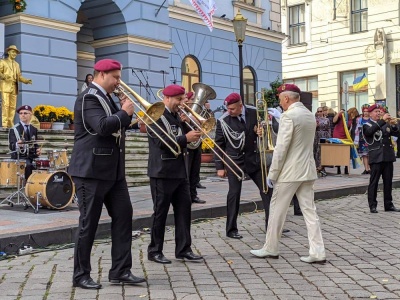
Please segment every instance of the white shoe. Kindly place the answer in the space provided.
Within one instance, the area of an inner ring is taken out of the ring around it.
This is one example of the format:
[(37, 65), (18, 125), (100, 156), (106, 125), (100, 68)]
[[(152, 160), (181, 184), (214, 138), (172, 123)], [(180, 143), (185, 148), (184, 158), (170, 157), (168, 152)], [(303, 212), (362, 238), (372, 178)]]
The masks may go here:
[(271, 253), (266, 250), (262, 249), (258, 249), (260, 250), (250, 250), (250, 253), (254, 255), (255, 256), (262, 258), (270, 258), (277, 259), (279, 258), (279, 254), (277, 254)]
[(301, 257), (300, 260), (307, 263), (317, 263), (321, 264), (326, 263), (326, 259), (325, 257), (319, 258), (308, 256), (306, 257)]

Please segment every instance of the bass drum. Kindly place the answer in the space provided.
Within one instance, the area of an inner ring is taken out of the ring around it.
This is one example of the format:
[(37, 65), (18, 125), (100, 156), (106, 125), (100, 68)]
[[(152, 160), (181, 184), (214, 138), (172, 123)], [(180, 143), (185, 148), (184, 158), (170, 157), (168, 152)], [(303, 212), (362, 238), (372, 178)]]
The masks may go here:
[[(53, 172), (45, 171), (34, 171), (28, 179), (25, 188), (25, 193), (32, 205), (36, 205), (36, 199), (39, 198), (39, 203), (43, 206), (54, 209), (62, 209), (66, 207), (72, 202), (73, 196), (75, 193), (75, 186), (70, 176), (66, 172), (62, 171)], [(40, 197), (37, 197), (38, 193)]]

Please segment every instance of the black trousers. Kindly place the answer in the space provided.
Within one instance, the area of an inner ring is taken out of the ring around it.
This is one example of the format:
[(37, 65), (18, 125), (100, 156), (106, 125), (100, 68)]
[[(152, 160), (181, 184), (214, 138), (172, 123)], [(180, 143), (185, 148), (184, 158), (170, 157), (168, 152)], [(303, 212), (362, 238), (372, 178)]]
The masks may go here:
[(128, 191), (126, 180), (116, 181), (112, 181), (89, 179), (78, 177), (72, 177), (74, 182), (78, 199), (80, 215), (79, 220), (79, 226), (76, 237), (74, 257), (74, 266), (73, 281), (78, 282), (89, 277), (91, 269), (90, 261), (92, 248), (102, 209), (104, 203), (112, 220), (111, 227), (112, 246), (111, 253), (112, 262), (108, 277), (114, 279), (119, 277), (131, 269), (132, 265), (131, 247), (132, 241), (132, 221), (133, 211)]
[(189, 174), (190, 192), (191, 200), (195, 199), (197, 196), (197, 189), (196, 187), (200, 180), (201, 156), (201, 148), (199, 147), (195, 149), (188, 149), (189, 161), (188, 159)]
[(388, 209), (393, 206), (392, 197), (392, 190), (393, 168), (393, 162), (382, 162), (380, 163), (376, 163), (370, 164), (371, 171), (370, 176), (370, 180), (368, 188), (368, 201), (370, 209), (377, 207), (377, 193), (379, 180), (382, 175), (383, 182), (383, 186), (384, 208)]
[(301, 213), (301, 210), (298, 200), (296, 193), (293, 197), (292, 201), (294, 210), (294, 213)]
[(148, 247), (148, 253), (150, 256), (162, 253), (164, 241), (166, 220), (171, 203), (172, 204), (174, 213), (175, 231), (175, 255), (179, 256), (191, 250), (191, 237), (190, 233), (191, 211), (191, 202), (189, 190), (189, 183), (187, 179), (176, 179), (150, 178), (150, 185), (153, 202), (153, 206), (154, 212), (152, 216), (151, 241)]
[[(237, 219), (239, 211), (242, 185), (242, 181), (238, 180), (238, 179), (228, 168), (227, 173), (228, 181), (229, 185), (229, 189), (227, 197), (227, 213), (226, 234), (228, 235), (235, 232), (238, 232), (237, 223)], [(263, 191), (262, 178), (262, 174), (261, 169), (252, 173), (247, 173), (260, 190), (260, 196), (261, 196), (265, 212), (265, 228), (266, 230), (268, 225), (270, 202), (272, 194), (272, 189), (269, 188), (266, 194)]]

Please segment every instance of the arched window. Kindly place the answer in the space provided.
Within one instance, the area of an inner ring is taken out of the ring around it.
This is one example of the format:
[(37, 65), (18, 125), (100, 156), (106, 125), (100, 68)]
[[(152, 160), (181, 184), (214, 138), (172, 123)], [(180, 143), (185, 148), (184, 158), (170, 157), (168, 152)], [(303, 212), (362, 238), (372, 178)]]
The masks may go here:
[(255, 106), (256, 102), (255, 95), (256, 86), (255, 85), (255, 72), (253, 68), (249, 66), (246, 66), (243, 70), (243, 82), (244, 98), (244, 102), (245, 104), (249, 104)]
[(184, 58), (181, 65), (181, 69), (182, 85), (188, 91), (192, 91), (192, 85), (201, 81), (201, 71), (200, 64), (197, 59), (197, 58), (191, 55), (189, 55)]

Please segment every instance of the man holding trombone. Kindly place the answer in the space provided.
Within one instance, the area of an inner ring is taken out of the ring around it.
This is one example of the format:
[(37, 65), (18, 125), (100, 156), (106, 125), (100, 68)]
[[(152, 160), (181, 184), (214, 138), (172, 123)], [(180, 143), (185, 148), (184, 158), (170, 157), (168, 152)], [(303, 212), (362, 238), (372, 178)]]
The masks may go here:
[[(262, 128), (258, 126), (257, 113), (256, 109), (252, 107), (243, 105), (240, 95), (236, 93), (232, 93), (226, 97), (224, 103), (227, 110), (219, 119), (217, 123), (215, 142), (219, 147), (216, 148), (215, 162), (218, 176), (222, 178), (228, 176), (229, 190), (227, 196), (227, 212), (226, 235), (231, 238), (238, 239), (242, 238), (238, 231), (237, 223), (237, 219), (239, 211), (241, 191), (242, 186), (243, 174), (247, 173), (259, 189), (265, 211), (265, 226), (267, 229), (268, 224), (270, 200), (272, 192), (263, 193), (263, 182), (260, 158), (257, 142), (257, 137), (262, 135)], [(242, 176), (238, 176), (239, 172)], [(221, 148), (224, 152), (222, 154)]]
[(177, 85), (169, 85), (163, 91), (163, 102), (166, 106), (163, 114), (157, 122), (148, 126), (149, 146), (149, 152), (148, 175), (150, 178), (150, 185), (153, 202), (153, 206), (154, 212), (152, 217), (153, 221), (151, 229), (151, 241), (148, 247), (148, 260), (163, 264), (169, 264), (172, 262), (163, 255), (163, 247), (166, 221), (171, 203), (174, 211), (175, 229), (175, 255), (177, 259), (199, 260), (204, 257), (194, 254), (191, 248), (191, 236), (190, 232), (191, 214), (191, 199), (189, 189), (188, 170), (187, 143), (194, 142), (200, 140), (201, 132), (193, 130), (188, 132), (178, 113), (181, 109), (181, 105), (186, 96), (186, 92), (184, 87)]

